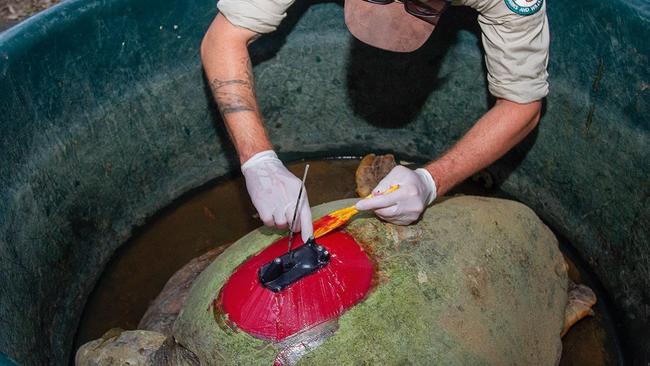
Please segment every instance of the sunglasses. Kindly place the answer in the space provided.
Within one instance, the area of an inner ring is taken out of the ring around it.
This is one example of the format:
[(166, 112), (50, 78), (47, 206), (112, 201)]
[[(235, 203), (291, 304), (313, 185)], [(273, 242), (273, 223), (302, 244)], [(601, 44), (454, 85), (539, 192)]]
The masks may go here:
[(406, 12), (416, 17), (433, 25), (436, 25), (440, 16), (451, 2), (450, 0), (363, 0), (367, 2), (379, 5), (386, 5), (396, 1), (404, 3), (404, 7)]

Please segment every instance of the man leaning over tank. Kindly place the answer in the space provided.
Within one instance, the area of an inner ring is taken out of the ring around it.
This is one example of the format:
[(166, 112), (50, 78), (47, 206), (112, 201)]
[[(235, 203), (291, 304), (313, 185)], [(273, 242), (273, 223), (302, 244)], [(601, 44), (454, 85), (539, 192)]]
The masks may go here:
[[(360, 201), (356, 207), (361, 210), (372, 210), (382, 219), (396, 224), (407, 225), (418, 219), (426, 207), (439, 195), (443, 195), (458, 183), (497, 160), (534, 129), (540, 118), (541, 100), (548, 93), (547, 72), (549, 37), (548, 24), (543, 0), (459, 0), (453, 5), (467, 5), (477, 10), (484, 48), (489, 91), (497, 98), (495, 105), (480, 118), (451, 149), (422, 168), (413, 170), (398, 165), (382, 180), (374, 191), (382, 191), (395, 184), (400, 184), (400, 189), (390, 194)], [(220, 0), (217, 5), (220, 11), (206, 33), (201, 46), (202, 61), (215, 98), (239, 156), (241, 167), (251, 199), (265, 225), (285, 228), (291, 220), (301, 181), (288, 171), (276, 155), (266, 132), (256, 98), (253, 74), (247, 46), (261, 34), (274, 31), (286, 14), (286, 9), (292, 4), (293, 0)], [(304, 194), (295, 228), (306, 241), (313, 231), (307, 195)], [(353, 29), (346, 14), (346, 22), (353, 33)]]

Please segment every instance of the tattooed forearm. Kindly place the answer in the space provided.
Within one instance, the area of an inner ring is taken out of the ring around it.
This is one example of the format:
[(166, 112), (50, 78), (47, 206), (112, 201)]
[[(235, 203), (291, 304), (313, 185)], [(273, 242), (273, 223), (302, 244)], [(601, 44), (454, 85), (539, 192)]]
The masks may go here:
[(256, 110), (255, 105), (248, 100), (244, 97), (240, 95), (235, 93), (223, 92), (216, 92), (215, 95), (219, 109), (220, 113), (225, 116), (226, 114), (245, 111), (250, 111), (255, 112)]
[(240, 85), (249, 89), (252, 89), (252, 87), (248, 81), (243, 79), (223, 80), (216, 79), (211, 82), (210, 86), (213, 93), (217, 93), (216, 92), (223, 87), (231, 85)]
[(246, 80), (239, 79), (227, 80), (222, 80), (216, 79), (211, 82), (211, 88), (221, 114), (225, 116), (226, 114), (245, 111), (256, 111), (254, 95), (251, 84)]
[(223, 80), (216, 77), (210, 84), (211, 89), (218, 105), (220, 111), (222, 115), (238, 112), (247, 111), (257, 112), (254, 84), (254, 79), (252, 71), (252, 66), (249, 59), (248, 58), (241, 60), (244, 65), (244, 78)]

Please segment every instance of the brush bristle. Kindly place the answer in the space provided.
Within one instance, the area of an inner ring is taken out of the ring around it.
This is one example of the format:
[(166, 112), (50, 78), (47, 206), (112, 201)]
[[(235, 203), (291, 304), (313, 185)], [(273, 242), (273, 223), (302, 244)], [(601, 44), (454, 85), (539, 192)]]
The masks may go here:
[(353, 216), (358, 212), (354, 206), (344, 208), (333, 212), (319, 219), (314, 222), (314, 237), (318, 238), (340, 227), (346, 223)]

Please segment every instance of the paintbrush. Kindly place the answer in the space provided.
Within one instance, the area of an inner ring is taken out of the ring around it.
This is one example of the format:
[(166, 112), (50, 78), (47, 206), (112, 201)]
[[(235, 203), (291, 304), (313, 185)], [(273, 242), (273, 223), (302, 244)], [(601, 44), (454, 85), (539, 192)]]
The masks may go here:
[[(359, 212), (354, 206), (344, 208), (334, 211), (313, 222), (314, 230), (313, 238), (319, 238), (332, 231), (345, 225), (353, 216)], [(381, 195), (388, 194), (400, 188), (399, 185), (393, 185), (387, 190), (381, 193)], [(374, 195), (370, 194), (363, 199), (366, 199), (374, 197)]]

